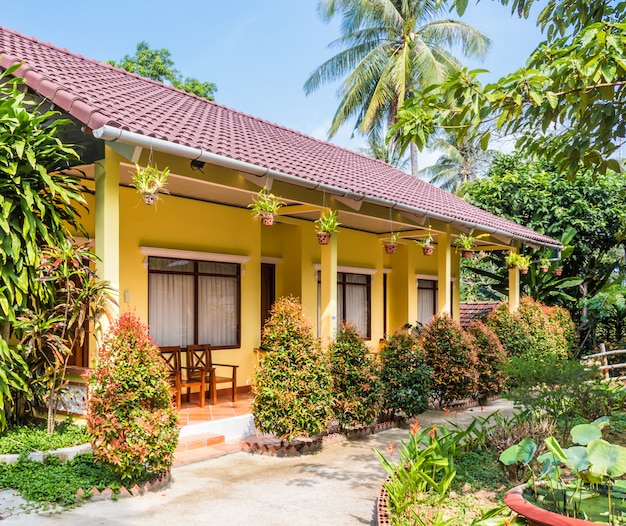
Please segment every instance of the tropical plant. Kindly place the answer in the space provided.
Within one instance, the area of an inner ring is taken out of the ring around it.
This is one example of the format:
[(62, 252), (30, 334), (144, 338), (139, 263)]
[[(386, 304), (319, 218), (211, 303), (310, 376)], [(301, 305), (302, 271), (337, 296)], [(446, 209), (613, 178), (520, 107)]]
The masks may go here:
[[(626, 131), (621, 112), (625, 95), (621, 88), (626, 78), (626, 68), (621, 47), (626, 31), (621, 23), (626, 13), (626, 4), (609, 0), (602, 0), (591, 3), (580, 0), (556, 0), (546, 4), (545, 9), (539, 10), (538, 23), (546, 33), (546, 38), (530, 55), (525, 66), (486, 86), (476, 80), (481, 71), (464, 72), (449, 77), (436, 89), (415, 91), (400, 110), (398, 126), (390, 132), (397, 133), (406, 145), (417, 138), (425, 143), (429, 135), (441, 127), (482, 134), (481, 142), (486, 146), (489, 139), (489, 131), (478, 132), (485, 122), (493, 122), (505, 133), (515, 133), (518, 138), (517, 147), (533, 155), (541, 155), (552, 160), (562, 174), (576, 177), (583, 169), (592, 168), (601, 174), (609, 170), (620, 171), (619, 161), (614, 156)], [(513, 11), (527, 17), (536, 0), (500, 0), (502, 4), (510, 4)], [(454, 0), (458, 13), (464, 12), (468, 4), (467, 0)]]
[(335, 339), (329, 347), (330, 368), (332, 377), (333, 412), (341, 428), (368, 425), (374, 422), (379, 412), (381, 401), (381, 392), (379, 364), (375, 357), (365, 343), (354, 325), (348, 324), (342, 324)]
[(175, 87), (209, 100), (214, 100), (214, 96), (217, 89), (215, 83), (202, 82), (192, 77), (183, 77), (174, 66), (170, 51), (166, 49), (151, 49), (147, 42), (143, 41), (137, 44), (135, 55), (126, 55), (118, 62), (110, 60), (105, 62), (125, 70), (159, 82), (169, 82)]
[(95, 458), (108, 464), (124, 480), (133, 480), (148, 476), (155, 476), (170, 470), (178, 440), (177, 413), (173, 404), (168, 372), (164, 361), (149, 335), (147, 326), (133, 313), (128, 312), (121, 315), (109, 330), (98, 353), (94, 372), (89, 381), (89, 391), (87, 420)]
[(478, 400), (497, 395), (504, 390), (508, 379), (506, 370), (509, 362), (508, 356), (501, 343), (497, 335), (481, 321), (475, 320), (468, 326), (466, 331), (472, 338), (472, 343), (477, 354), (477, 369), (478, 375), (477, 392), (475, 396)]
[(255, 196), (252, 203), (248, 206), (251, 210), (254, 217), (261, 218), (267, 214), (272, 215), (276, 214), (281, 207), (286, 204), (278, 197), (268, 191), (265, 185)]
[[(626, 490), (626, 480), (619, 480), (626, 472), (626, 447), (610, 443), (602, 439), (602, 428), (609, 425), (609, 419), (602, 418), (590, 423), (580, 424), (571, 429), (571, 440), (576, 445), (564, 449), (554, 437), (547, 437), (544, 442), (548, 452), (536, 457), (537, 443), (528, 437), (500, 454), (500, 460), (505, 466), (520, 465), (532, 472), (528, 485), (534, 498), (533, 503), (552, 512), (585, 519), (593, 523), (608, 517), (608, 524), (624, 524), (623, 518), (626, 508), (620, 503)], [(595, 511), (593, 502), (602, 499), (605, 503), (605, 510)], [(540, 465), (540, 470), (534, 470), (532, 466), (534, 460)], [(598, 485), (606, 491), (602, 494), (598, 492)], [(562, 467), (567, 468), (565, 476)]]
[(443, 189), (454, 193), (459, 187), (480, 177), (486, 173), (493, 155), (492, 151), (482, 149), (478, 141), (474, 138), (448, 131), (444, 133), (434, 136), (429, 145), (429, 149), (442, 152), (433, 165), (424, 168), (419, 171), (419, 176), (433, 184), (439, 186)]
[(50, 295), (46, 304), (41, 303), (32, 310), (28, 309), (19, 317), (15, 324), (16, 332), (21, 335), (20, 345), (32, 375), (31, 388), (48, 409), (47, 433), (53, 433), (58, 402), (61, 393), (66, 387), (65, 374), (70, 356), (82, 347), (90, 329), (97, 337), (104, 317), (111, 323), (115, 302), (109, 282), (98, 279), (93, 270), (97, 260), (86, 245), (78, 246), (67, 240), (54, 247), (43, 247), (40, 252), (40, 262), (38, 279), (49, 287)]
[(381, 367), (381, 379), (383, 388), (386, 416), (391, 418), (401, 411), (410, 417), (424, 412), (428, 407), (431, 391), (432, 382), (431, 377), (432, 369), (428, 366), (422, 350), (419, 346), (416, 337), (406, 331), (398, 331), (387, 340), (380, 351)]
[(358, 149), (359, 152), (375, 159), (377, 159), (391, 165), (400, 170), (407, 171), (410, 169), (410, 157), (401, 152), (397, 146), (392, 142), (386, 142), (387, 127), (378, 126), (367, 134), (367, 147)]
[(338, 227), (341, 223), (338, 222), (338, 214), (336, 210), (330, 210), (328, 209), (323, 211), (319, 218), (315, 220), (316, 230), (319, 233), (323, 233), (322, 232), (330, 234), (337, 232)]
[[(365, 134), (394, 120), (398, 106), (408, 97), (413, 89), (424, 89), (434, 83), (440, 82), (461, 65), (452, 51), (460, 49), (465, 57), (483, 57), (489, 46), (489, 40), (475, 28), (461, 22), (439, 17), (439, 2), (432, 0), (421, 1), (377, 0), (370, 2), (355, 0), (320, 0), (318, 9), (323, 19), (329, 21), (338, 16), (342, 19), (342, 36), (331, 44), (343, 50), (316, 69), (304, 85), (307, 95), (326, 83), (344, 78), (341, 90), (341, 100), (328, 133), (331, 138), (340, 126), (353, 117), (357, 118), (355, 128)], [(416, 175), (417, 166), (411, 168)]]
[(450, 402), (474, 397), (478, 389), (478, 384), (477, 353), (472, 340), (463, 330), (459, 324), (446, 314), (441, 314), (433, 317), (429, 325), (425, 326), (420, 336), (420, 342), (423, 349), (426, 361), (433, 371), (432, 378), (432, 397), (440, 408), (445, 408)]
[(477, 236), (473, 236), (473, 230), (466, 234), (462, 232), (457, 237), (454, 242), (454, 245), (458, 248), (464, 250), (470, 250), (476, 246), (476, 240), (481, 238), (488, 237), (489, 234), (481, 234)]
[(273, 305), (270, 318), (264, 326), (261, 345), (267, 351), (261, 359), (254, 376), (252, 411), (256, 428), (261, 432), (275, 434), (283, 440), (291, 440), (297, 436), (313, 436), (319, 434), (326, 429), (331, 420), (333, 403), (331, 391), (332, 383), (328, 354), (323, 350), (314, 335), (311, 324), (306, 318), (299, 300), (291, 296), (279, 298)]
[(147, 204), (153, 204), (156, 199), (158, 193), (168, 193), (166, 189), (166, 185), (169, 174), (169, 168), (167, 167), (160, 172), (155, 164), (150, 164), (144, 168), (135, 163), (136, 170), (132, 177), (133, 185), (144, 198)]
[(510, 252), (505, 258), (506, 263), (509, 268), (517, 267), (522, 271), (528, 270), (530, 266), (531, 261), (530, 256), (522, 254), (515, 252)]

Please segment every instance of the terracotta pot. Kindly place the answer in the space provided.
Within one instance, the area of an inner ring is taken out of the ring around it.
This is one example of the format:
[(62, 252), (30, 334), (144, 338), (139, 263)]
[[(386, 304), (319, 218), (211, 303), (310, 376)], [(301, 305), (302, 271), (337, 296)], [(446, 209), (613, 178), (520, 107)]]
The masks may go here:
[(274, 223), (274, 217), (272, 213), (266, 212), (267, 213), (262, 213), (261, 212), (260, 217), (264, 226), (272, 226)]
[(528, 274), (529, 270), (528, 268), (521, 268), (520, 271), (521, 274)]
[(557, 277), (560, 277), (562, 275), (563, 271), (564, 270), (560, 268), (556, 268), (554, 272)]
[(423, 254), (426, 256), (432, 256), (432, 255), (434, 252), (434, 246), (432, 245), (424, 245), (423, 247), (422, 245)]
[(385, 243), (384, 245), (386, 253), (389, 254), (393, 254), (395, 253), (397, 248), (397, 244), (395, 243)]
[(153, 205), (156, 202), (157, 198), (157, 194), (151, 193), (147, 193), (147, 192), (142, 194), (145, 204), (149, 205)]
[(319, 232), (317, 233), (318, 243), (321, 245), (326, 245), (328, 244), (330, 240), (331, 234), (327, 232)]
[(545, 265), (544, 266), (540, 266), (541, 271), (545, 273), (547, 273), (549, 269), (549, 266)]
[(461, 253), (463, 258), (468, 258), (468, 259), (472, 257), (472, 251), (470, 250), (462, 250)]
[(530, 526), (588, 526), (598, 524), (598, 523), (583, 520), (569, 517), (545, 510), (529, 502), (524, 498), (523, 493), (527, 486), (522, 485), (509, 490), (504, 496), (504, 502), (511, 510), (524, 517)]

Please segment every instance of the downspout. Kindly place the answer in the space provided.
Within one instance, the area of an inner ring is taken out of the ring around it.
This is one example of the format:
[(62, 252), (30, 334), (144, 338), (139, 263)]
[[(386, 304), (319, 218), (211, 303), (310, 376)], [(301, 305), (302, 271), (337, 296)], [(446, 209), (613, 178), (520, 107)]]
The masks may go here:
[(91, 131), (95, 138), (107, 141), (116, 141), (181, 157), (212, 164), (262, 177), (266, 176), (312, 190), (319, 190), (335, 195), (356, 200), (363, 200), (369, 203), (414, 214), (417, 213), (445, 223), (457, 223), (492, 234), (496, 234), (515, 239), (533, 245), (540, 245), (555, 249), (560, 249), (562, 245), (548, 245), (531, 239), (513, 235), (499, 229), (476, 223), (459, 220), (434, 212), (377, 197), (368, 196), (362, 193), (351, 192), (341, 188), (323, 183), (318, 183), (296, 176), (217, 154), (212, 153), (196, 148), (144, 135), (108, 125)]

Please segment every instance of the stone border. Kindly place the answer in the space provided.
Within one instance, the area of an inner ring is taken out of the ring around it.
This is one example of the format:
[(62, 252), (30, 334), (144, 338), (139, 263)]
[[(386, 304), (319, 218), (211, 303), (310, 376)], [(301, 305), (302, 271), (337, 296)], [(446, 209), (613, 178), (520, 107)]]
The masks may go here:
[(113, 489), (108, 487), (100, 491), (95, 487), (88, 491), (82, 489), (78, 489), (75, 495), (76, 502), (96, 501), (117, 499), (133, 497), (141, 495), (149, 491), (156, 491), (161, 489), (169, 484), (171, 480), (171, 469), (166, 472), (140, 485), (135, 484), (129, 489), (124, 486), (119, 487), (121, 488), (116, 493)]
[[(39, 462), (43, 462), (45, 456), (55, 456), (62, 462), (72, 460), (76, 455), (87, 453), (92, 451), (91, 443), (87, 443), (74, 446), (47, 451), (45, 453), (39, 452), (33, 452), (28, 455), (28, 459)], [(20, 454), (0, 454), (0, 462), (11, 464), (17, 463)]]
[(310, 438), (297, 438), (291, 441), (282, 441), (274, 435), (269, 434), (253, 435), (243, 438), (241, 444), (241, 450), (245, 452), (256, 454), (262, 454), (279, 457), (294, 456), (305, 454), (310, 454), (319, 451), (324, 445), (339, 442), (345, 440), (364, 437), (380, 431), (397, 427), (404, 421), (401, 419), (385, 422), (355, 428), (342, 432), (329, 432)]

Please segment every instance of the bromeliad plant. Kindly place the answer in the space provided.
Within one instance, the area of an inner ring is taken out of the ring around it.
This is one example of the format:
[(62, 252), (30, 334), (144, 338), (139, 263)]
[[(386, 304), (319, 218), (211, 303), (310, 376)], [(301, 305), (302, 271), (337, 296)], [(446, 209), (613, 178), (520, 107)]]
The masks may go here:
[(143, 197), (146, 204), (151, 205), (156, 201), (159, 193), (168, 193), (165, 188), (170, 171), (168, 167), (159, 172), (157, 165), (149, 165), (144, 168), (135, 163), (136, 170), (132, 177), (133, 185)]
[(320, 244), (328, 244), (331, 235), (337, 232), (338, 227), (341, 223), (338, 222), (338, 214), (336, 210), (325, 210), (315, 222), (317, 236)]
[(251, 210), (254, 217), (261, 219), (265, 226), (271, 226), (274, 222), (274, 217), (280, 208), (286, 204), (278, 197), (268, 191), (265, 185), (255, 196), (252, 203), (248, 206)]
[(476, 240), (483, 238), (488, 236), (490, 234), (481, 234), (477, 236), (473, 236), (473, 229), (468, 234), (460, 233), (453, 244), (461, 251), (463, 257), (470, 258), (472, 254), (472, 250), (476, 245)]

